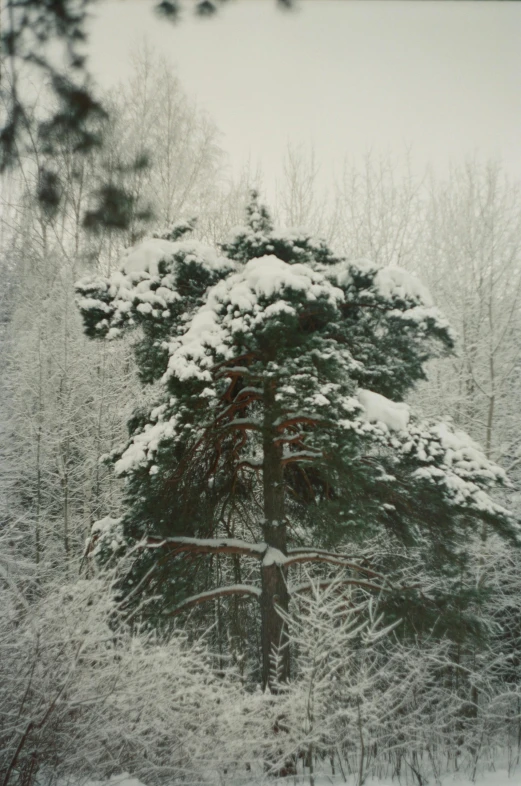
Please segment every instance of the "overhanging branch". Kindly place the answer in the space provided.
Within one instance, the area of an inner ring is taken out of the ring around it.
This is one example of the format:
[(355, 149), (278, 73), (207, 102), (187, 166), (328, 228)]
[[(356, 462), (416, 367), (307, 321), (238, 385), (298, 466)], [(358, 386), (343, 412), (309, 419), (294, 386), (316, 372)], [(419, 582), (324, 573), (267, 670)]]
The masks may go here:
[(264, 543), (250, 543), (236, 539), (204, 539), (185, 537), (172, 537), (160, 539), (150, 537), (142, 545), (143, 548), (170, 548), (177, 553), (186, 552), (197, 554), (227, 554), (247, 556), (262, 560), (262, 558), (268, 546)]

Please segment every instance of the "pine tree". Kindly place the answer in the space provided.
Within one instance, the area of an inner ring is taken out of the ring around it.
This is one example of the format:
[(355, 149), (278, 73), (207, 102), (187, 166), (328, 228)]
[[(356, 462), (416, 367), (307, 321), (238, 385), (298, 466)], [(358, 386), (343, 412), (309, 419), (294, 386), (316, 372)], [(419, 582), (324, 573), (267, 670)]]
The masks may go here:
[[(467, 537), (486, 521), (488, 526), (516, 541), (519, 534), (511, 515), (488, 496), (488, 490), (506, 478), (466, 435), (443, 423), (415, 421), (403, 399), (417, 381), (423, 379), (426, 360), (451, 351), (455, 342), (449, 326), (419, 281), (403, 270), (339, 258), (325, 243), (301, 232), (276, 231), (254, 192), (245, 225), (220, 251), (184, 238), (190, 226), (179, 226), (167, 235), (150, 239), (127, 251), (120, 270), (109, 279), (89, 279), (77, 284), (87, 335), (114, 340), (129, 328), (141, 327), (134, 349), (142, 380), (152, 386), (154, 405), (131, 418), (128, 444), (113, 457), (116, 473), (127, 479), (127, 507), (121, 520), (106, 519), (95, 527), (92, 547), (96, 557), (113, 560), (131, 551), (131, 566), (120, 588), (134, 598), (148, 592), (150, 612), (164, 618), (209, 600), (229, 596), (250, 596), (260, 601), (263, 684), (272, 687), (289, 676), (289, 651), (278, 606), (286, 612), (291, 592), (290, 568), (309, 562), (351, 570), (348, 583), (388, 594), (396, 615), (430, 605), (438, 616), (457, 593)], [(412, 548), (429, 576), (444, 575), (445, 596), (391, 585), (378, 569), (403, 570), (403, 548)], [(213, 574), (212, 556), (230, 554), (235, 565), (234, 584), (209, 588), (204, 578)], [(372, 538), (383, 544), (388, 556), (375, 566), (346, 556), (345, 549), (360, 548)], [(244, 571), (253, 578), (260, 563), (260, 587), (243, 581)], [(279, 650), (276, 680), (270, 672), (273, 652)]]

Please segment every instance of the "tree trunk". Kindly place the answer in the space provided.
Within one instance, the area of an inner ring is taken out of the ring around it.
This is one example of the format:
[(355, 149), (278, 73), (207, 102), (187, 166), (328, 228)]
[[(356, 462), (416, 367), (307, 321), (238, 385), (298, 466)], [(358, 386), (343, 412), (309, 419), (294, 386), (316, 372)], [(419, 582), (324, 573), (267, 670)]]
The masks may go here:
[[(287, 570), (275, 563), (265, 565), (263, 560), (261, 570), (261, 600), (262, 681), (264, 689), (267, 685), (272, 693), (277, 693), (277, 682), (286, 682), (289, 678), (289, 650), (283, 622), (275, 606), (288, 610), (289, 597), (286, 581)], [(286, 524), (284, 510), (284, 471), (282, 461), (282, 448), (274, 444), (277, 434), (274, 424), (275, 418), (275, 382), (268, 380), (264, 386), (264, 398), (265, 410), (263, 434), (263, 465), (264, 521), (263, 528), (264, 540), (268, 546), (286, 554)], [(277, 674), (273, 672), (273, 655), (278, 650)]]

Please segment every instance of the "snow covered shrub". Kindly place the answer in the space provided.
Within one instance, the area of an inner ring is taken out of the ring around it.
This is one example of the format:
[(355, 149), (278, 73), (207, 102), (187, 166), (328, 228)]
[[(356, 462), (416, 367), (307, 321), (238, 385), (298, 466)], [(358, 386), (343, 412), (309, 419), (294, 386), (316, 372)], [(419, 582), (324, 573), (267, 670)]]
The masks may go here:
[[(118, 614), (109, 578), (80, 580), (73, 584), (41, 588), (40, 599), (29, 602), (11, 583), (3, 582), (0, 627), (0, 659), (2, 674), (0, 681), (0, 770), (4, 775), (3, 786), (30, 786), (43, 777), (50, 784), (68, 776), (79, 782), (128, 771), (149, 785), (158, 784), (213, 782), (232, 760), (239, 760), (237, 746), (226, 745), (226, 731), (234, 712), (241, 716), (245, 696), (239, 681), (225, 670), (218, 670), (203, 641), (189, 643), (182, 633), (172, 633), (167, 640), (160, 641), (155, 634), (131, 630)], [(239, 723), (232, 724), (238, 740)]]
[(103, 681), (100, 677), (114, 662), (116, 635), (108, 626), (108, 613), (113, 605), (110, 595), (102, 592), (100, 581), (81, 581), (77, 583), (36, 587), (39, 598), (27, 597), (17, 583), (6, 579), (2, 588), (0, 658), (3, 674), (0, 685), (1, 770), (6, 773), (5, 784), (31, 784), (43, 767), (59, 767), (74, 751), (74, 728), (86, 730), (83, 720), (100, 702)]

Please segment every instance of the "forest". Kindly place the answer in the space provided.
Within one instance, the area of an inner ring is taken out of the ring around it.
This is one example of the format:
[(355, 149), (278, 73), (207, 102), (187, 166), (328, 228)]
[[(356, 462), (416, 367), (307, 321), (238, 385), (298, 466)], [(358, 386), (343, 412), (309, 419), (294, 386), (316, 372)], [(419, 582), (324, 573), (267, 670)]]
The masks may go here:
[(314, 148), (289, 142), (274, 197), (267, 199), (262, 172), (250, 165), (232, 175), (216, 124), (190, 99), (171, 64), (143, 45), (134, 55), (129, 75), (85, 123), (95, 144), (78, 144), (77, 128), (63, 126), (50, 138), (32, 120), (13, 138), (0, 192), (0, 389), (0, 786), (239, 784), (270, 783), (429, 784), (456, 777), (472, 780), (501, 767), (515, 780), (521, 757), (521, 333), (521, 188), (500, 161), (474, 155), (440, 173), (415, 171), (406, 151), (397, 155), (368, 153), (362, 162), (347, 162), (325, 183)]

